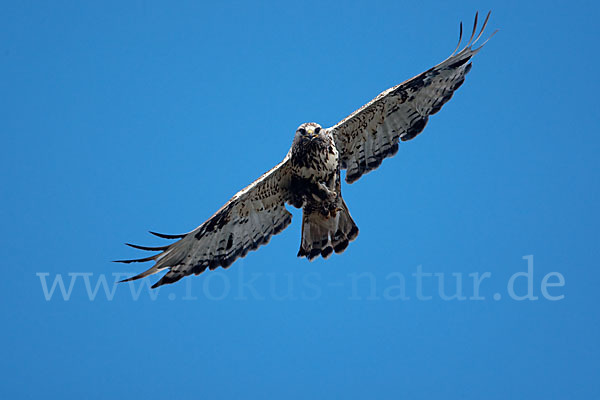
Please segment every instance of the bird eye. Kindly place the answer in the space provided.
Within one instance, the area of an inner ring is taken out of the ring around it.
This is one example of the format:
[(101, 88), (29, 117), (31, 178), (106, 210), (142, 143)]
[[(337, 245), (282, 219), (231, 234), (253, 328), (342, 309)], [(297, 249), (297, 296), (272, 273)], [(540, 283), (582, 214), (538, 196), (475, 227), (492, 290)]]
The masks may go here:
[(317, 134), (319, 134), (321, 130), (321, 127), (316, 127), (314, 132)]
[(299, 130), (300, 134), (305, 135), (306, 133), (306, 132), (305, 128), (300, 128)]

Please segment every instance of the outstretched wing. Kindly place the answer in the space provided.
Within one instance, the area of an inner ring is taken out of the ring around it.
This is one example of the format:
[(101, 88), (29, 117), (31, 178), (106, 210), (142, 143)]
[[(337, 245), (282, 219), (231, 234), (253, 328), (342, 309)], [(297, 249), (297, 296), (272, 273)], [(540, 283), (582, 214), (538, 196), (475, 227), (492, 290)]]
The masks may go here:
[(449, 101), (453, 94), (462, 84), (471, 67), (469, 61), (484, 45), (474, 49), (473, 46), (481, 36), (489, 19), (490, 13), (488, 13), (480, 32), (474, 42), (477, 25), (477, 13), (476, 15), (472, 34), (465, 48), (456, 54), (462, 38), (462, 22), (460, 26), (459, 44), (453, 54), (443, 62), (405, 82), (383, 92), (370, 102), (331, 128), (340, 155), (341, 169), (347, 169), (346, 182), (352, 183), (366, 173), (378, 167), (385, 158), (395, 155), (398, 150), (399, 140), (406, 141), (415, 137), (424, 129), (429, 117), (439, 111), (444, 104)]
[(170, 269), (152, 288), (174, 282), (190, 274), (199, 274), (207, 269), (213, 270), (220, 266), (227, 269), (238, 257), (243, 257), (251, 250), (269, 242), (271, 236), (280, 232), (290, 224), (292, 215), (285, 207), (285, 203), (289, 198), (289, 184), (290, 178), (288, 156), (286, 159), (246, 188), (240, 191), (209, 219), (191, 232), (181, 235), (168, 235), (152, 233), (160, 237), (179, 240), (171, 245), (160, 247), (149, 247), (127, 244), (132, 247), (144, 250), (162, 251), (150, 257), (133, 260), (119, 260), (125, 263), (155, 261), (155, 265), (146, 271), (124, 281), (136, 280), (166, 269)]

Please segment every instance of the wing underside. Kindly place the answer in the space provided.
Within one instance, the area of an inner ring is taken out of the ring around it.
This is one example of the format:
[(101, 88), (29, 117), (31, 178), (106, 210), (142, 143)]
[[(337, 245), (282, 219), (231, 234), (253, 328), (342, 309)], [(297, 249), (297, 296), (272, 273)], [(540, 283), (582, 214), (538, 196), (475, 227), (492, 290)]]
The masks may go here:
[(462, 22), (460, 26), (459, 43), (451, 56), (444, 61), (428, 70), (402, 83), (383, 92), (370, 102), (331, 128), (340, 156), (342, 170), (347, 168), (346, 181), (352, 183), (366, 173), (378, 167), (385, 158), (395, 155), (398, 150), (399, 141), (406, 141), (412, 139), (422, 132), (426, 125), (430, 116), (438, 112), (444, 104), (450, 100), (454, 93), (463, 83), (466, 75), (471, 68), (470, 59), (484, 46), (473, 47), (482, 35), (490, 16), (489, 12), (479, 33), (476, 38), (478, 14), (476, 14), (471, 38), (463, 49), (457, 53), (462, 37)]
[(288, 199), (289, 172), (287, 159), (243, 190), (239, 192), (207, 221), (189, 233), (180, 235), (168, 235), (151, 232), (159, 237), (178, 240), (170, 245), (154, 247), (127, 244), (140, 250), (160, 251), (160, 253), (144, 258), (118, 261), (124, 263), (156, 261), (151, 268), (124, 281), (136, 280), (165, 270), (169, 270), (152, 288), (174, 282), (190, 274), (199, 274), (207, 269), (227, 268), (237, 259), (244, 256), (249, 252), (268, 242), (272, 236), (280, 232), (290, 224), (292, 215), (285, 207), (285, 203)]

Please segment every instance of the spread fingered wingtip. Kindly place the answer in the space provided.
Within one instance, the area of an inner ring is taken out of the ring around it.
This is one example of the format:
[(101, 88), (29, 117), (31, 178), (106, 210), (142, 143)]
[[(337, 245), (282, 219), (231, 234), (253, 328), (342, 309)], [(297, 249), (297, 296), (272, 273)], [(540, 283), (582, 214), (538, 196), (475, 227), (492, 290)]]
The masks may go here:
[(124, 244), (130, 247), (142, 250), (151, 251), (163, 251), (168, 249), (169, 248), (168, 244), (167, 246), (158, 246), (154, 247), (148, 246), (144, 246), (128, 243), (126, 243)]
[(452, 57), (457, 52), (460, 46), (462, 40), (463, 30), (463, 25), (462, 20), (460, 23), (459, 38), (456, 48), (454, 50), (451, 55)]
[(499, 30), (500, 29), (496, 29), (480, 46), (473, 50), (475, 52), (477, 52), (495, 35)]
[(123, 263), (130, 264), (128, 263), (140, 262), (144, 262), (151, 261), (156, 259), (158, 255), (154, 255), (149, 257), (137, 259), (121, 260), (114, 260), (113, 262)]
[[(485, 41), (485, 42), (475, 49), (472, 48), (478, 41), (482, 36), (484, 31), (487, 26), (489, 19), (491, 15), (491, 10), (487, 14), (482, 26), (476, 37), (478, 22), (478, 12), (476, 12), (474, 20), (472, 33), (470, 38), (462, 50), (460, 50), (459, 54), (463, 52), (468, 51), (475, 53), (481, 49), (487, 42), (493, 36), (498, 32), (498, 30), (494, 31)], [(456, 52), (456, 49), (453, 54), (453, 56)], [(461, 34), (462, 32), (462, 25), (461, 27)], [(459, 43), (460, 46), (460, 40)]]
[(486, 27), (490, 17), (491, 13), (491, 11), (489, 11), (485, 19), (481, 29), (478, 35), (474, 41), (473, 40), (472, 46), (480, 39)]
[(158, 237), (166, 239), (180, 239), (186, 236), (186, 234), (178, 234), (174, 235), (170, 234), (164, 234), (151, 231), (149, 231), (149, 233)]
[(477, 30), (478, 18), (478, 10), (475, 15), (473, 27), (472, 34), (468, 42), (467, 43), (466, 47), (468, 47), (470, 46), (472, 41), (475, 36), (476, 30)]
[(149, 272), (153, 270), (151, 269), (149, 270), (144, 272), (137, 275), (133, 276), (129, 278), (124, 279), (118, 282), (119, 283), (128, 282), (140, 279), (150, 275), (155, 272)]
[(119, 283), (132, 281), (144, 278), (158, 272), (162, 269), (165, 269), (163, 268), (159, 268), (156, 264), (147, 270), (137, 275), (119, 281)]

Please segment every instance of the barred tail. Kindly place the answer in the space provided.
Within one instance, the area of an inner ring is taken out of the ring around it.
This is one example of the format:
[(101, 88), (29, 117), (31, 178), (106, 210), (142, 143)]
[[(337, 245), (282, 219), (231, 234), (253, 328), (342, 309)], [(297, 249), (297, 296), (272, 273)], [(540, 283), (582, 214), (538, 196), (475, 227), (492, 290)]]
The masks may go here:
[(350, 242), (358, 236), (358, 228), (353, 220), (343, 199), (340, 198), (340, 204), (335, 216), (325, 216), (319, 211), (304, 209), (303, 213), (302, 236), (300, 249), (298, 253), (298, 257), (306, 257), (311, 260), (320, 255), (324, 258), (328, 258), (333, 252), (340, 253), (344, 251)]

